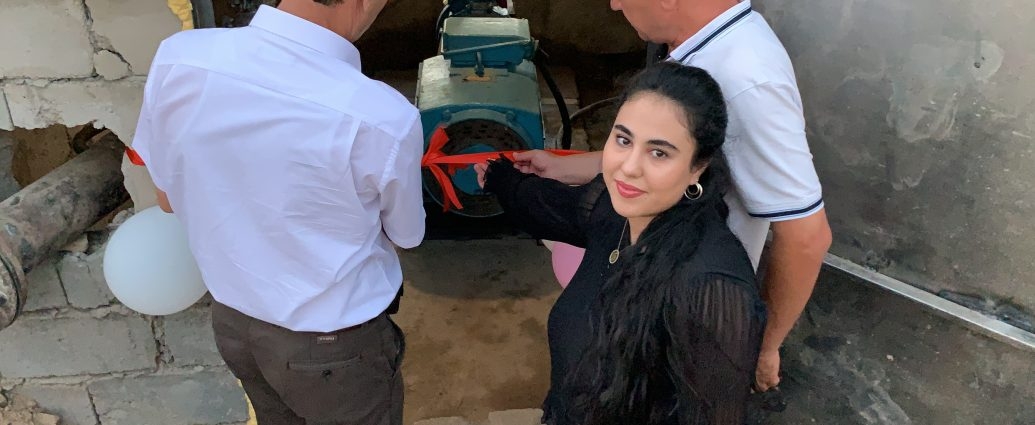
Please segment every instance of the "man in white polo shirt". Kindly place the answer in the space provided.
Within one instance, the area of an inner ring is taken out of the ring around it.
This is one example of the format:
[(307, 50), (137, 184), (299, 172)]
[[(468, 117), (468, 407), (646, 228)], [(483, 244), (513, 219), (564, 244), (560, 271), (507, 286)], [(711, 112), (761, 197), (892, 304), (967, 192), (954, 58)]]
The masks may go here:
[[(729, 225), (742, 242), (757, 269), (769, 228), (773, 230), (769, 264), (763, 285), (769, 316), (756, 373), (756, 387), (764, 391), (779, 384), (779, 348), (803, 310), (810, 296), (831, 240), (819, 183), (806, 139), (802, 106), (792, 66), (784, 48), (761, 15), (753, 11), (749, 1), (725, 0), (611, 0), (611, 8), (621, 11), (643, 40), (674, 46), (667, 59), (705, 69), (718, 81), (728, 104), (729, 122), (724, 152), (729, 162), (735, 190), (727, 199), (730, 209)], [(540, 150), (518, 155), (518, 165), (525, 170), (572, 184), (585, 183), (600, 172), (600, 152), (559, 158)]]
[(278, 9), (262, 5), (248, 27), (186, 31), (162, 42), (148, 77), (139, 125), (132, 146), (145, 162), (158, 190), (159, 205), (176, 215), (186, 228), (189, 244), (215, 302), (212, 312), (217, 347), (230, 369), (242, 383), (255, 408), (258, 423), (266, 425), (305, 424), (401, 425), (403, 382), (399, 368), (404, 344), (401, 332), (388, 316), (396, 310), (403, 276), (394, 245), (407, 249), (420, 244), (425, 230), (419, 166), (424, 142), (417, 109), (396, 91), (361, 74), (359, 53), (352, 43), (367, 30), (388, 0), (282, 0)]

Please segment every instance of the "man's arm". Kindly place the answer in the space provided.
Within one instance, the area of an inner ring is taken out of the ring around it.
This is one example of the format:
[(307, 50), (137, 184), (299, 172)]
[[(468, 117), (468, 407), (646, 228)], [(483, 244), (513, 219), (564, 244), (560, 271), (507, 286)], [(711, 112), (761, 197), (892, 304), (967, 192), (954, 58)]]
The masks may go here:
[(160, 189), (155, 188), (155, 192), (156, 190), (157, 203), (161, 210), (167, 213), (172, 213), (174, 212), (169, 201), (168, 197), (166, 193)]
[(541, 177), (552, 179), (571, 185), (580, 185), (588, 183), (601, 172), (601, 166), (602, 152), (598, 151), (575, 155), (565, 156), (558, 156), (542, 150), (535, 150), (515, 154), (515, 167), (525, 173), (533, 173)]
[(756, 374), (756, 387), (764, 391), (779, 383), (779, 348), (799, 317), (810, 296), (831, 238), (830, 231), (822, 204), (822, 190), (807, 141), (802, 107), (796, 86), (788, 83), (769, 82), (741, 92), (727, 100), (729, 115), (728, 139), (725, 148), (734, 185), (749, 215), (770, 220), (773, 238), (770, 248), (769, 268), (763, 279), (763, 295), (768, 308), (768, 318)]
[(417, 115), (403, 140), (393, 141), (397, 151), (384, 166), (389, 168), (381, 172), (384, 177), (379, 191), (382, 227), (385, 233), (394, 244), (405, 249), (414, 248), (422, 242), (425, 232), (425, 211), (423, 207), (421, 160), (423, 152), (423, 131)]
[(769, 266), (764, 277), (763, 296), (768, 308), (768, 318), (756, 372), (756, 386), (763, 391), (778, 385), (780, 364), (779, 349), (800, 316), (811, 295), (826, 253), (831, 243), (832, 238), (825, 211), (821, 209), (815, 213), (806, 217), (772, 223), (773, 237), (770, 247)]

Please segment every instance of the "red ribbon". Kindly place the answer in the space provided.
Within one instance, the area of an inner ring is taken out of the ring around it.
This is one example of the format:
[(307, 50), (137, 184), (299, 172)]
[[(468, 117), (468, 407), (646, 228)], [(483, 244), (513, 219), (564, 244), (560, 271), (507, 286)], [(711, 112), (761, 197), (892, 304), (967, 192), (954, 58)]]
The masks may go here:
[(135, 165), (141, 166), (145, 165), (144, 161), (140, 155), (134, 150), (130, 147), (126, 146), (126, 154), (131, 163)]
[[(443, 192), (442, 202), (444, 211), (448, 212), (450, 208), (464, 209), (458, 198), (450, 177), (459, 170), (468, 166), (482, 163), (499, 158), (502, 155), (514, 162), (514, 154), (522, 151), (499, 151), (453, 155), (446, 155), (441, 151), (450, 140), (443, 127), (439, 127), (431, 136), (427, 150), (421, 159), (421, 166), (429, 169)], [(126, 147), (126, 154), (132, 165), (145, 166), (144, 161), (137, 152), (130, 147)], [(554, 154), (562, 156), (585, 153), (581, 151), (569, 150), (546, 150)]]
[[(442, 199), (443, 211), (448, 212), (450, 208), (454, 207), (459, 210), (464, 208), (458, 198), (453, 184), (449, 177), (455, 174), (458, 170), (474, 164), (478, 164), (497, 159), (502, 155), (514, 162), (514, 154), (525, 151), (499, 151), (452, 155), (445, 155), (441, 150), (450, 141), (443, 127), (439, 127), (431, 136), (428, 147), (421, 161), (422, 167), (428, 168), (442, 190), (443, 194)], [(581, 151), (569, 150), (545, 150), (551, 153), (562, 156), (585, 153)]]

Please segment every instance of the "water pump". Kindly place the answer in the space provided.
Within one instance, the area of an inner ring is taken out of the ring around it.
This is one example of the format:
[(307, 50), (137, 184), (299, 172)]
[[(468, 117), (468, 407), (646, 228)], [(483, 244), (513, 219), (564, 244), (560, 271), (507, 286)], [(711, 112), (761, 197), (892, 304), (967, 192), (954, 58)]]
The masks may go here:
[[(439, 41), (439, 54), (422, 62), (419, 71), (416, 100), (426, 137), (425, 148), (434, 132), (442, 127), (449, 137), (449, 142), (442, 150), (445, 155), (545, 148), (545, 136), (538, 77), (542, 76), (556, 98), (561, 96), (542, 61), (543, 57), (536, 40), (531, 37), (528, 20), (514, 17), (514, 2), (505, 0), (478, 1), (474, 0), (462, 1), (448, 0), (435, 26)], [(494, 197), (482, 194), (477, 184), (475, 173), (471, 167), (457, 171), (450, 179), (464, 209), (452, 209), (453, 213), (471, 217), (490, 217), (503, 212)], [(429, 172), (425, 170), (424, 183), (428, 195), (442, 205), (442, 189)], [(570, 144), (570, 129), (566, 124), (562, 144)], [(562, 117), (566, 118), (563, 99), (557, 99)]]

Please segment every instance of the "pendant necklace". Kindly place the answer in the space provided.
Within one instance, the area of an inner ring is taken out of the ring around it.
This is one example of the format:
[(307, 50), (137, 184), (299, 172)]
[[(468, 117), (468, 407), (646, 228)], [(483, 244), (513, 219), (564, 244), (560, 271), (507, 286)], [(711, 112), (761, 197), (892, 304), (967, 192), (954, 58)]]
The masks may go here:
[(610, 254), (608, 260), (611, 265), (615, 264), (619, 258), (621, 245), (624, 238), (625, 231), (629, 224), (628, 219), (622, 229), (622, 232), (618, 241), (618, 244), (614, 250)]

